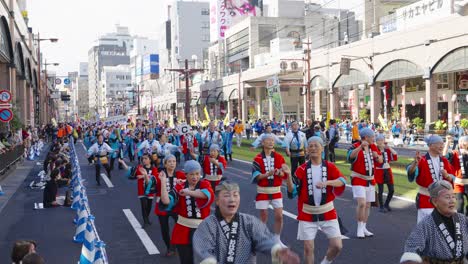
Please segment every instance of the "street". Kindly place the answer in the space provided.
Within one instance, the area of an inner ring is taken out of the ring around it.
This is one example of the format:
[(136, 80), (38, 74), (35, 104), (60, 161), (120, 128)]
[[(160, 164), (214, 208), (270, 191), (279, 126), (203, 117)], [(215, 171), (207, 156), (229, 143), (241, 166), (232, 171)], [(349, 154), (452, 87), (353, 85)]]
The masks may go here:
[[(103, 181), (102, 186), (97, 186), (94, 179), (94, 166), (88, 166), (82, 144), (78, 143), (76, 148), (80, 161), (82, 175), (85, 180), (91, 211), (96, 218), (95, 223), (100, 237), (106, 244), (106, 248), (110, 263), (178, 263), (178, 257), (167, 258), (163, 256), (166, 250), (162, 240), (158, 221), (155, 215), (151, 215), (152, 225), (145, 230), (149, 238), (141, 240), (128, 217), (132, 215), (142, 223), (139, 201), (136, 192), (136, 182), (127, 179), (123, 170), (114, 169), (112, 176), (112, 187)], [(82, 246), (71, 241), (76, 227), (72, 222), (76, 212), (68, 208), (61, 207), (53, 209), (33, 210), (33, 203), (42, 201), (42, 190), (31, 190), (26, 187), (40, 170), (41, 166), (36, 165), (25, 181), (0, 213), (1, 224), (0, 229), (0, 262), (8, 263), (12, 243), (18, 239), (32, 239), (38, 242), (38, 252), (50, 263), (75, 263), (79, 258)], [(368, 227), (376, 236), (362, 240), (355, 238), (356, 224), (354, 220), (355, 204), (352, 199), (352, 192), (348, 187), (346, 192), (335, 201), (335, 206), (346, 227), (350, 231), (347, 235), (350, 239), (345, 239), (342, 253), (334, 263), (376, 263), (389, 264), (398, 262), (403, 250), (404, 241), (416, 222), (416, 211), (413, 203), (395, 198), (392, 204), (393, 212), (385, 214), (380, 213), (373, 207)], [(241, 212), (258, 215), (253, 203), (256, 192), (255, 185), (250, 183), (250, 163), (236, 160), (229, 163), (225, 176), (239, 183), (241, 190)], [(297, 221), (295, 220), (297, 201), (284, 198), (284, 227), (281, 238), (285, 244), (302, 257), (303, 244), (296, 239), (297, 231)], [(321, 260), (326, 252), (327, 238), (322, 234), (316, 238), (316, 261)], [(257, 257), (257, 263), (270, 263), (269, 257), (260, 253)], [(271, 212), (269, 225), (271, 231), (273, 214)], [(61, 189), (59, 194), (63, 195), (65, 190)]]

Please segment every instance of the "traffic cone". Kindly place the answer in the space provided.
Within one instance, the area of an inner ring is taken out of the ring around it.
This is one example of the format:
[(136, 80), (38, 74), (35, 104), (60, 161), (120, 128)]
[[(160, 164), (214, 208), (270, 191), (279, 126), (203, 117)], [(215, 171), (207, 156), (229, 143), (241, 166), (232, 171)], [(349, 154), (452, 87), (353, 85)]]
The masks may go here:
[(83, 224), (87, 219), (89, 215), (85, 204), (83, 203), (81, 203), (81, 206), (79, 210), (77, 210), (77, 213), (75, 219), (73, 220), (74, 224), (79, 225)]
[(102, 241), (97, 241), (95, 245), (96, 246), (96, 250), (94, 262), (93, 264), (103, 264), (107, 263), (105, 260), (104, 252), (105, 243)]
[[(76, 243), (83, 243), (84, 241), (85, 235), (85, 231), (87, 227), (88, 221), (82, 221), (81, 224), (77, 225), (77, 227), (75, 235), (73, 238), (73, 241)], [(95, 218), (91, 215), (87, 215), (89, 216), (85, 219), (87, 220), (90, 218)]]
[(73, 201), (71, 206), (71, 210), (72, 209), (76, 210), (80, 208), (80, 201), (84, 198), (83, 195), (82, 189), (78, 194), (73, 197)]
[(94, 263), (96, 252), (96, 246), (95, 248), (96, 239), (92, 223), (94, 219), (94, 217), (93, 216), (89, 216), (87, 221), (82, 249), (80, 257), (79, 264), (90, 264)]

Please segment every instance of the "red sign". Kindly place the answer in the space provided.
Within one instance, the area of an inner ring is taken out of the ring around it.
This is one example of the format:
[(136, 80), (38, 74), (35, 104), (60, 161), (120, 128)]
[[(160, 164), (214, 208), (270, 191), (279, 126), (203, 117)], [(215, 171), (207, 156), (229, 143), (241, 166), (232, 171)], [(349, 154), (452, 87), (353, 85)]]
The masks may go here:
[(0, 121), (3, 122), (8, 122), (12, 120), (13, 118), (13, 112), (9, 109), (0, 109)]

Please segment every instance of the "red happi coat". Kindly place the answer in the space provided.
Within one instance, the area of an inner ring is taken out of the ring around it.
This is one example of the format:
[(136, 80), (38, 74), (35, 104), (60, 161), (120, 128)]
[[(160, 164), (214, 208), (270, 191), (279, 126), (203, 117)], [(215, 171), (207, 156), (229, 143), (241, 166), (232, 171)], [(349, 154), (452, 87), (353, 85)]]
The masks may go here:
[[(259, 174), (263, 174), (267, 173), (263, 159), (265, 155), (263, 151), (255, 157), (253, 161), (252, 176), (252, 183), (256, 183), (258, 186), (265, 187), (273, 187), (282, 186), (282, 181), (287, 179), (288, 175), (286, 173), (281, 177), (275, 175), (272, 180), (267, 179), (269, 178), (264, 178), (260, 180), (256, 178)], [(261, 201), (278, 199), (282, 199), (282, 194), (283, 193), (279, 192), (274, 194), (268, 195), (270, 194), (257, 193), (256, 201)], [(274, 169), (280, 169), (285, 162), (284, 157), (280, 154), (274, 151), (273, 150), (272, 155), (274, 159)]]
[[(427, 160), (429, 155), (430, 154), (426, 154), (426, 155), (422, 157), (418, 164), (418, 174), (416, 177), (416, 182), (420, 187), (428, 188), (434, 181), (431, 174)], [(417, 204), (416, 204), (418, 209), (429, 208), (434, 208), (430, 201), (430, 197), (429, 196), (418, 193), (416, 200)], [(453, 169), (449, 162), (446, 158), (441, 156), (444, 166), (444, 168), (449, 174), (453, 174)], [(444, 180), (442, 176), (440, 176), (439, 180)]]
[[(203, 164), (203, 169), (204, 175), (211, 175), (211, 168), (210, 155), (205, 155), (204, 161)], [(218, 156), (217, 160), (226, 170), (227, 165), (227, 161), (226, 160), (223, 156), (219, 155)], [(220, 169), (222, 168), (217, 167), (216, 175), (221, 175), (223, 174), (223, 170)], [(218, 185), (220, 181), (216, 181), (216, 185)]]
[[(187, 137), (186, 135), (182, 135), (181, 137), (182, 147), (182, 151), (185, 155), (186, 154), (189, 152), (188, 145)], [(193, 144), (193, 146), (196, 150), (198, 147), (198, 142), (195, 136), (192, 136)]]
[[(468, 168), (465, 168), (465, 175), (462, 174), (462, 167), (461, 169), (462, 164), (460, 164), (460, 155), (459, 151), (453, 151), (451, 155), (449, 156), (449, 160), (451, 163), (452, 167), (454, 171), (454, 176), (458, 178), (463, 179), (464, 175), (467, 179), (468, 177)], [(454, 192), (457, 193), (465, 193), (465, 185), (461, 184), (454, 183)]]
[[(376, 166), (375, 173), (375, 180), (377, 184), (384, 184), (384, 173), (385, 169), (381, 169), (384, 164), (385, 160), (385, 156), (383, 159), (383, 163), (381, 163), (375, 162), (375, 168)], [(383, 151), (382, 154), (384, 156), (386, 154), (389, 163), (393, 161), (397, 161), (398, 157), (398, 155), (396, 154), (392, 154), (390, 150), (391, 149), (384, 149), (384, 153)], [(391, 168), (387, 169), (389, 174), (389, 178), (388, 182), (389, 184), (393, 184), (394, 183), (392, 169)]]
[[(353, 159), (349, 158), (349, 160), (351, 163), (351, 170), (362, 175), (370, 176), (375, 175), (375, 158), (374, 161), (373, 174), (369, 175), (366, 171), (365, 161), (364, 154), (364, 150), (361, 150), (358, 154), (356, 158)], [(351, 182), (352, 186), (368, 186), (368, 180), (367, 182), (366, 180), (356, 177), (352, 177)], [(380, 156), (382, 154), (375, 144), (373, 144), (369, 145), (369, 146), (371, 153), (371, 157), (373, 160), (372, 153), (373, 151), (377, 152)], [(350, 147), (348, 151), (348, 157), (352, 151), (357, 148), (361, 145), (361, 142), (357, 142)], [(369, 181), (369, 184), (374, 185), (376, 184), (375, 179)]]
[[(188, 188), (188, 183), (180, 184), (176, 185), (175, 190), (177, 196), (177, 203), (174, 210), (177, 214), (186, 218), (191, 218), (204, 219), (210, 215), (210, 206), (214, 200), (214, 193), (209, 182), (205, 180), (201, 179), (197, 185), (195, 189), (204, 190), (210, 194), (208, 199), (201, 199), (191, 198), (195, 205), (200, 211), (200, 217), (198, 218), (195, 216), (189, 217), (187, 209), (186, 197), (179, 195), (180, 190)], [(176, 245), (188, 245), (192, 243), (191, 228), (176, 223), (174, 227), (171, 239), (171, 244)]]
[[(145, 195), (145, 191), (146, 187), (144, 178), (140, 178), (142, 179), (137, 179), (137, 183), (138, 197), (142, 197), (146, 196), (149, 197), (153, 197), (156, 195), (152, 194)], [(153, 181), (154, 180), (158, 179), (158, 175), (159, 175), (157, 168), (156, 168), (152, 166), (152, 167), (148, 173), (148, 170), (145, 168), (147, 170), (148, 174), (152, 174), (151, 175), (150, 177), (154, 177)], [(136, 176), (141, 175), (143, 175), (142, 174), (139, 169), (144, 167), (142, 165), (138, 165), (137, 169), (136, 170)]]
[[(310, 165), (310, 160), (296, 169), (295, 175), (298, 181), (297, 191), (298, 199), (298, 213), (297, 220), (311, 222), (323, 221), (327, 221), (337, 219), (337, 214), (336, 209), (334, 209), (321, 215), (314, 215), (303, 212), (302, 208), (304, 203), (306, 203), (310, 205), (314, 205), (313, 194), (309, 202), (308, 185), (308, 179), (307, 170)], [(322, 201), (320, 205), (322, 205), (335, 200), (335, 196), (339, 196), (345, 191), (345, 184), (341, 187), (326, 186), (326, 194), (322, 193)], [(341, 178), (346, 179), (338, 169), (333, 163), (327, 161), (323, 161), (322, 166), (327, 166), (327, 180), (335, 180)]]
[[(177, 184), (176, 180), (186, 180), (185, 172), (181, 171), (175, 171), (174, 175), (170, 177), (166, 174), (168, 176), (166, 180), (166, 188), (168, 192), (169, 193)], [(159, 203), (157, 202), (155, 206), (155, 214), (158, 215), (164, 216), (168, 214), (168, 212), (159, 209)], [(159, 177), (157, 177), (157, 192), (156, 196), (159, 198), (161, 195), (161, 190), (162, 186)]]

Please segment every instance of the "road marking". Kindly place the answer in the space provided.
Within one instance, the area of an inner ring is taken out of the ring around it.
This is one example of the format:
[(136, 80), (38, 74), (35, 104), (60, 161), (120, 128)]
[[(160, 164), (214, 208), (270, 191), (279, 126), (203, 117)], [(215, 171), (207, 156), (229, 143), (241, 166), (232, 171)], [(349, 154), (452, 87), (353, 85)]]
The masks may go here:
[(87, 150), (84, 144), (82, 142), (81, 144), (85, 152), (87, 152)]
[[(297, 220), (297, 216), (296, 215), (285, 210), (284, 209), (283, 207), (283, 215), (285, 215), (295, 220)], [(342, 239), (348, 239), (350, 238), (344, 235), (342, 235)], [(269, 205), (269, 209), (275, 210), (274, 209), (272, 206), (273, 205)], [(320, 227), (319, 229), (321, 230)]]
[(103, 179), (108, 187), (111, 188), (115, 187), (114, 186), (113, 184), (107, 176), (106, 174), (102, 173), (100, 174)]
[(148, 252), (149, 256), (150, 255), (160, 254), (160, 252), (156, 246), (150, 238), (144, 229), (142, 229), (140, 224), (130, 209), (123, 209), (123, 211), (131, 225), (140, 239), (143, 244)]
[[(415, 201), (414, 200), (404, 197), (394, 195), (393, 198), (411, 203), (413, 203), (414, 205)], [(252, 164), (249, 162), (237, 159), (233, 159), (233, 160), (243, 163), (248, 164)], [(347, 184), (346, 186), (350, 188), (352, 188), (352, 186)], [(383, 195), (387, 196), (388, 195), (387, 193), (383, 193)]]

